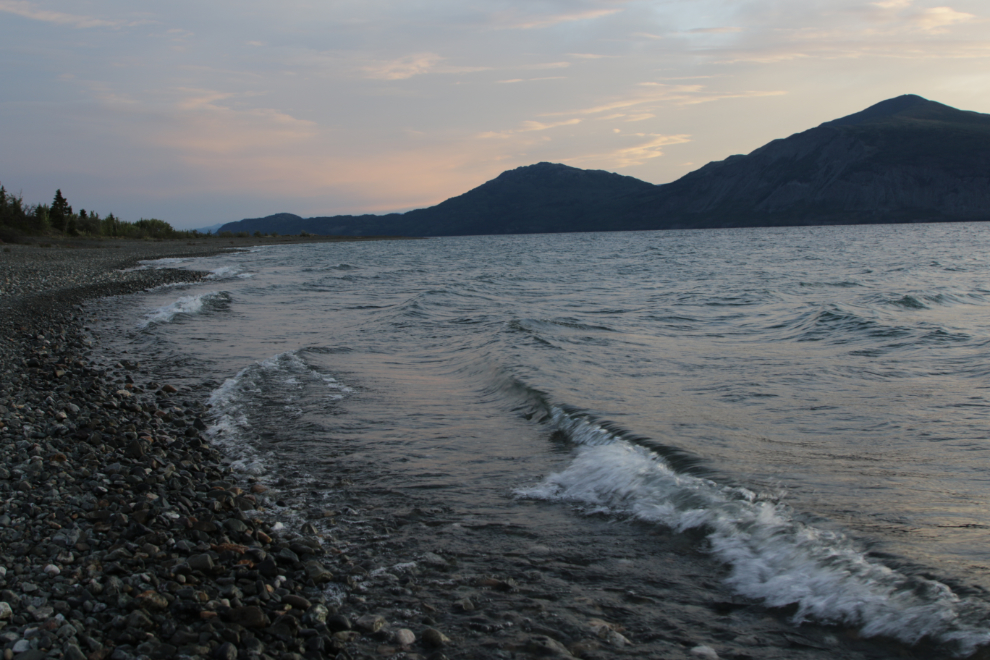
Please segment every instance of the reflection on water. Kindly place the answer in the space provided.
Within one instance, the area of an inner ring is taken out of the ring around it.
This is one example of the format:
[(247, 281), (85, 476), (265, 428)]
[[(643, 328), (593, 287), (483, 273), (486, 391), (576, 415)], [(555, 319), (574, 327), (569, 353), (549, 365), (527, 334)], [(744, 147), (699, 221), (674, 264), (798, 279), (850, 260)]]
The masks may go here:
[[(181, 266), (214, 271), (214, 279), (187, 288), (158, 290), (112, 310), (117, 324), (130, 329), (120, 340), (148, 355), (176, 378), (235, 382), (216, 403), (228, 444), (245, 452), (245, 461), (308, 470), (317, 488), (353, 471), (384, 491), (427, 492), (483, 516), (518, 516), (520, 492), (686, 529), (685, 515), (712, 531), (711, 547), (734, 571), (731, 582), (742, 592), (797, 603), (809, 617), (842, 618), (847, 610), (822, 595), (806, 602), (788, 591), (832, 550), (865, 564), (859, 586), (893, 585), (894, 593), (929, 589), (933, 577), (968, 595), (990, 586), (987, 555), (988, 423), (990, 232), (980, 224), (450, 238), (437, 240), (299, 245), (193, 261)], [(594, 449), (559, 419), (560, 410), (601, 430), (612, 449)], [(955, 608), (933, 587), (912, 625)], [(690, 511), (680, 501), (704, 482), (713, 489)], [(774, 531), (793, 540), (783, 545), (760, 541)], [(858, 612), (867, 628), (889, 615)], [(629, 485), (628, 479), (647, 479), (649, 497)], [(760, 561), (772, 572), (753, 582)], [(824, 580), (826, 590), (856, 592)], [(891, 582), (871, 571), (892, 569)]]

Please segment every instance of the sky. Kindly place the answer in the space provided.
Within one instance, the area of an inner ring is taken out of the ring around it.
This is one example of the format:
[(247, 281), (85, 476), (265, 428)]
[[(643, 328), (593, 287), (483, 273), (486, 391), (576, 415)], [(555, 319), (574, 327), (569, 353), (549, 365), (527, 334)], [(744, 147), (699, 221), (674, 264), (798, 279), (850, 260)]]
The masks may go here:
[(282, 212), (313, 215), (383, 213), (433, 205), (482, 184), (506, 170), (545, 161), (624, 174), (655, 183), (667, 183), (711, 161), (724, 158), (910, 92), (959, 108), (990, 113), (990, 4), (985, 0), (491, 0), (280, 0), (169, 0), (0, 0), (0, 183), (29, 203), (50, 202), (59, 187), (72, 206), (132, 220), (155, 217), (185, 229)]

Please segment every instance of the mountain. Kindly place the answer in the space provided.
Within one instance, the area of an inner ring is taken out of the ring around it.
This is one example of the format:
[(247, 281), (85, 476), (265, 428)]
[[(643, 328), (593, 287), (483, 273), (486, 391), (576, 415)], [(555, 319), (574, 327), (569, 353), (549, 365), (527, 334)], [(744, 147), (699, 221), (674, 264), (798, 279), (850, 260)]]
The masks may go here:
[(205, 234), (212, 234), (217, 232), (222, 227), (224, 223), (221, 223), (192, 230)]
[(504, 172), (494, 179), (468, 192), (430, 208), (413, 210), (403, 214), (318, 217), (305, 219), (288, 213), (230, 223), (222, 227), (221, 231), (297, 234), (301, 231), (317, 234), (430, 236), (591, 231), (623, 228), (608, 226), (608, 219), (626, 211), (628, 201), (653, 190), (655, 185), (630, 177), (598, 170), (585, 170), (552, 163), (540, 163)]
[(513, 169), (466, 193), (438, 205), (401, 214), (302, 218), (288, 213), (225, 224), (220, 231), (372, 235), (423, 236), (726, 227), (990, 220), (990, 115), (959, 110), (913, 95), (905, 95), (766, 145), (747, 155), (737, 155), (709, 164), (669, 184), (655, 185), (617, 174), (544, 163)]
[(959, 110), (909, 94), (880, 103), (860, 112), (770, 143), (745, 156), (735, 156), (709, 164), (669, 184), (656, 187), (634, 202), (622, 217), (629, 228), (715, 227), (881, 223), (927, 221), (990, 220), (990, 115)]

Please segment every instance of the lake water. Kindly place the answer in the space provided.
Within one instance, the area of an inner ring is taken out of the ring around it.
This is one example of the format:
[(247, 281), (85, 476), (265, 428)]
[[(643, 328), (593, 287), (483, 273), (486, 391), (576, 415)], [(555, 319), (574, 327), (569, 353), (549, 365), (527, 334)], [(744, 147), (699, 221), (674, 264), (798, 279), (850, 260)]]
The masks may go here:
[(110, 312), (118, 344), (174, 380), (210, 383), (214, 441), (224, 446), (239, 469), (295, 483), (313, 502), (358, 479), (366, 492), (452, 507), (476, 521), (518, 526), (531, 535), (575, 543), (604, 519), (614, 537), (642, 543), (655, 527), (684, 533), (725, 570), (716, 589), (774, 607), (790, 605), (796, 621), (838, 622), (911, 643), (926, 635), (948, 650), (968, 651), (990, 639), (990, 512), (990, 225), (954, 224), (511, 236), (295, 245), (159, 264), (214, 272), (200, 284), (158, 290), (119, 301)]

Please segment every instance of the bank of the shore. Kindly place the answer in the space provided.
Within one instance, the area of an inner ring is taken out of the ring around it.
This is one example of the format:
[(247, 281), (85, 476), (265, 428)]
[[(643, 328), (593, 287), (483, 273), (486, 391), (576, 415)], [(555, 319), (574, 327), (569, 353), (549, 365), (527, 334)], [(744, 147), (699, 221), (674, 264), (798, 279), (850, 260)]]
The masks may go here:
[[(206, 273), (166, 269), (126, 270), (142, 259), (204, 255), (253, 243), (239, 245), (156, 243), (47, 248), (16, 246), (0, 254), (0, 273), (17, 282), (16, 292), (0, 297), (0, 561), (0, 645), (6, 658), (204, 658), (276, 660), (397, 657), (468, 658), (798, 658), (814, 660), (946, 657), (940, 650), (862, 639), (852, 628), (789, 624), (787, 614), (735, 597), (699, 600), (697, 583), (716, 593), (725, 570), (699, 548), (702, 539), (682, 534), (645, 532), (631, 544), (627, 535), (614, 535), (614, 520), (601, 518), (595, 535), (575, 542), (584, 547), (535, 545), (511, 524), (487, 524), (426, 495), (413, 502), (407, 493), (363, 488), (360, 474), (341, 471), (332, 499), (313, 498), (309, 485), (282, 478), (264, 484), (227, 468), (224, 456), (207, 442), (209, 387), (167, 382), (132, 355), (96, 356), (91, 349), (100, 339), (87, 329), (95, 307), (88, 300), (198, 279)], [(635, 574), (636, 590), (617, 589), (616, 570)]]
[(121, 271), (141, 259), (208, 254), (219, 249), (215, 244), (127, 243), (111, 245), (52, 248), (12, 246), (0, 256), (1, 281), (14, 285), (0, 300), (0, 467), (0, 645), (5, 659), (80, 658), (239, 658), (279, 659), (357, 657), (392, 642), (398, 651), (417, 643), (439, 648), (446, 640), (440, 632), (396, 629), (372, 612), (344, 618), (329, 597), (335, 576), (328, 566), (342, 562), (311, 528), (281, 532), (264, 513), (270, 499), (263, 484), (238, 481), (203, 437), (205, 405), (167, 383), (150, 382), (139, 363), (122, 360), (105, 370), (88, 361), (92, 340), (85, 328), (81, 304), (88, 299), (195, 280), (205, 274), (171, 269)]
[[(38, 294), (51, 296), (56, 293), (59, 300), (82, 299), (131, 292), (148, 286), (146, 276), (125, 271), (141, 260), (206, 256), (253, 248), (301, 243), (332, 243), (346, 241), (365, 241), (384, 240), (377, 237), (358, 238), (309, 236), (285, 236), (281, 237), (215, 238), (190, 240), (149, 240), (54, 238), (33, 237), (27, 244), (0, 244), (0, 298)], [(66, 289), (86, 288), (71, 295)]]

